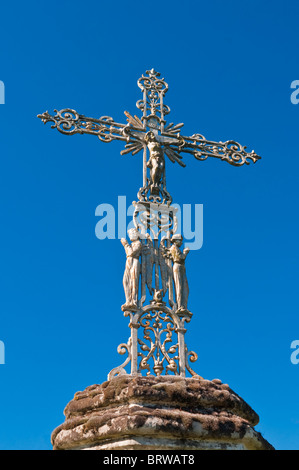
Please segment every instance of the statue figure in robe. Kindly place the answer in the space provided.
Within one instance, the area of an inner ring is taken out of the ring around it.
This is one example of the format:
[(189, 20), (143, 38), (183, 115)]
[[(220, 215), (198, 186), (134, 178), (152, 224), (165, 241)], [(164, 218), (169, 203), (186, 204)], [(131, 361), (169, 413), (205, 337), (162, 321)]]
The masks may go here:
[(142, 250), (142, 244), (140, 240), (140, 234), (134, 227), (128, 231), (128, 233), (131, 243), (130, 245), (127, 240), (122, 237), (121, 242), (124, 247), (126, 254), (126, 263), (125, 270), (123, 278), (123, 283), (125, 294), (126, 299), (126, 303), (121, 307), (123, 311), (126, 310), (131, 310), (135, 311), (138, 310), (138, 294), (140, 271), (140, 260), (139, 260)]
[(186, 273), (185, 265), (185, 261), (186, 257), (190, 250), (186, 248), (182, 251), (180, 250), (183, 240), (182, 235), (176, 233), (171, 239), (172, 246), (169, 248), (168, 252), (172, 260), (173, 264), (173, 278), (175, 287), (176, 301), (178, 311), (184, 311), (188, 310), (187, 307), (189, 292), (189, 288)]

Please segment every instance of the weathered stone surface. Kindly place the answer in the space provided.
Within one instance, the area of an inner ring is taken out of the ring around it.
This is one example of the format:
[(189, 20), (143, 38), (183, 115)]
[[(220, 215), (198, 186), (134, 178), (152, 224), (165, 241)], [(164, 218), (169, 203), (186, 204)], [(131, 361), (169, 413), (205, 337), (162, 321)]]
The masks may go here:
[(155, 377), (127, 376), (116, 377), (100, 385), (89, 386), (84, 391), (76, 393), (73, 400), (69, 402), (64, 411), (66, 420), (52, 432), (52, 443), (54, 449), (178, 449), (274, 449), (254, 428), (259, 420), (258, 416), (244, 400), (218, 379), (212, 381), (172, 376)]

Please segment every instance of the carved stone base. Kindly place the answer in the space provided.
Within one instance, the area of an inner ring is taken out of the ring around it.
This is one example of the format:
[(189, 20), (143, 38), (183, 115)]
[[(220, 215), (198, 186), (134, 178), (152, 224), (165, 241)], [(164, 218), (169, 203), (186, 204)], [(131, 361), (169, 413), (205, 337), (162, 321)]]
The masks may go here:
[(56, 428), (52, 434), (52, 444), (54, 449), (131, 450), (135, 449), (168, 450), (178, 449), (183, 450), (217, 449), (236, 450), (273, 450), (272, 446), (253, 428), (259, 421), (258, 416), (245, 401), (219, 380), (210, 381), (172, 376), (155, 377), (127, 376), (119, 376), (100, 385), (89, 386), (82, 392), (77, 392), (73, 400), (69, 402), (64, 411), (66, 418), (65, 422)]

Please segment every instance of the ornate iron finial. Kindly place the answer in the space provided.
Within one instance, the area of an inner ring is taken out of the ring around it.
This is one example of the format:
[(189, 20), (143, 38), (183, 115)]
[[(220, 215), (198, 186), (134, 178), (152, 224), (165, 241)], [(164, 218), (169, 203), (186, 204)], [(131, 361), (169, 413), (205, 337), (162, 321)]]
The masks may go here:
[(208, 140), (199, 133), (188, 137), (180, 135), (183, 124), (166, 123), (165, 117), (171, 110), (163, 101), (168, 88), (167, 84), (154, 69), (150, 69), (137, 82), (143, 94), (143, 98), (137, 102), (137, 107), (143, 114), (140, 118), (125, 111), (127, 124), (116, 123), (112, 117), (104, 116), (97, 119), (84, 116), (71, 109), (55, 110), (55, 116), (46, 112), (38, 116), (44, 123), (51, 122), (53, 128), (64, 134), (72, 135), (77, 133), (94, 135), (104, 142), (120, 140), (125, 142), (125, 149), (121, 151), (121, 155), (143, 151), (143, 185), (138, 192), (138, 201), (133, 203), (135, 208), (133, 219), (135, 228), (129, 231), (130, 244), (126, 239), (121, 239), (126, 255), (126, 263), (123, 281), (126, 300), (122, 307), (125, 316), (130, 318), (131, 335), (127, 343), (121, 344), (118, 349), (119, 354), (129, 353), (124, 363), (110, 372), (107, 378), (126, 373), (125, 367), (131, 362), (130, 374), (140, 374), (144, 371), (158, 375), (171, 373), (182, 376), (188, 371), (192, 376), (197, 375), (188, 364), (197, 360), (196, 353), (188, 351), (185, 341), (186, 323), (190, 322), (192, 315), (188, 308), (188, 285), (185, 264), (189, 249), (181, 249), (183, 238), (177, 231), (176, 208), (171, 205), (172, 199), (166, 188), (166, 169), (165, 154), (172, 163), (177, 163), (183, 167), (182, 154), (191, 154), (198, 160), (204, 160), (210, 157), (217, 158), (237, 167), (261, 159), (254, 151), (248, 154), (245, 147), (234, 141), (218, 142)]
[(163, 103), (163, 98), (168, 90), (168, 85), (163, 79), (159, 79), (160, 75), (161, 74), (152, 69), (145, 73), (149, 76), (147, 77), (143, 75), (138, 81), (137, 83), (143, 93), (143, 99), (137, 102), (137, 108), (143, 111), (142, 121), (149, 127), (153, 129), (159, 129), (162, 133), (164, 129), (164, 116), (170, 112), (170, 108)]

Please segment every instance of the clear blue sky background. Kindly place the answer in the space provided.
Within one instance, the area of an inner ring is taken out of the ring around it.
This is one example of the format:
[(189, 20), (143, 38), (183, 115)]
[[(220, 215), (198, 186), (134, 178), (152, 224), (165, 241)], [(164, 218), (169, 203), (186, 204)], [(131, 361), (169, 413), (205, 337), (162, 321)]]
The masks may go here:
[(0, 449), (51, 449), (50, 434), (64, 419), (63, 409), (75, 392), (89, 385), (105, 381), (109, 371), (124, 360), (115, 349), (129, 338), (128, 322), (119, 309), (124, 300), (122, 279), (125, 260), (123, 248), (118, 240), (99, 241), (95, 235), (95, 208), (102, 202), (116, 204), (118, 195), (126, 195), (129, 204), (134, 199), (141, 184), (141, 156), (120, 156), (122, 142), (106, 144), (91, 136), (64, 136), (42, 124), (35, 116), (43, 111), (71, 107), (88, 116), (111, 115), (117, 122), (125, 122), (124, 110), (139, 114), (134, 104), (142, 97), (136, 81), (149, 67), (158, 70), (170, 85), (165, 102), (172, 108), (168, 121), (185, 122), (184, 135), (200, 133), (213, 140), (235, 139), (263, 156), (256, 165), (235, 168), (214, 158), (201, 163), (188, 155), (186, 169), (168, 163), (168, 187), (176, 203), (200, 203), (204, 205), (204, 243), (202, 249), (189, 255), (187, 267), (190, 287), (189, 305), (194, 315), (187, 334), (188, 347), (198, 352), (200, 358), (193, 368), (207, 379), (220, 378), (245, 399), (261, 417), (257, 429), (278, 449), (299, 449), (299, 366), (290, 362), (290, 343), (299, 337), (298, 302), (299, 107), (290, 103), (291, 81), (299, 79), (298, 54), (299, 48), (298, 25), (299, 5), (297, 1), (183, 1), (146, 2), (58, 1), (5, 2), (1, 7), (0, 56), (0, 78), (6, 86), (6, 104), (0, 106), (1, 206), (0, 337), (6, 348), (6, 365), (0, 365)]

